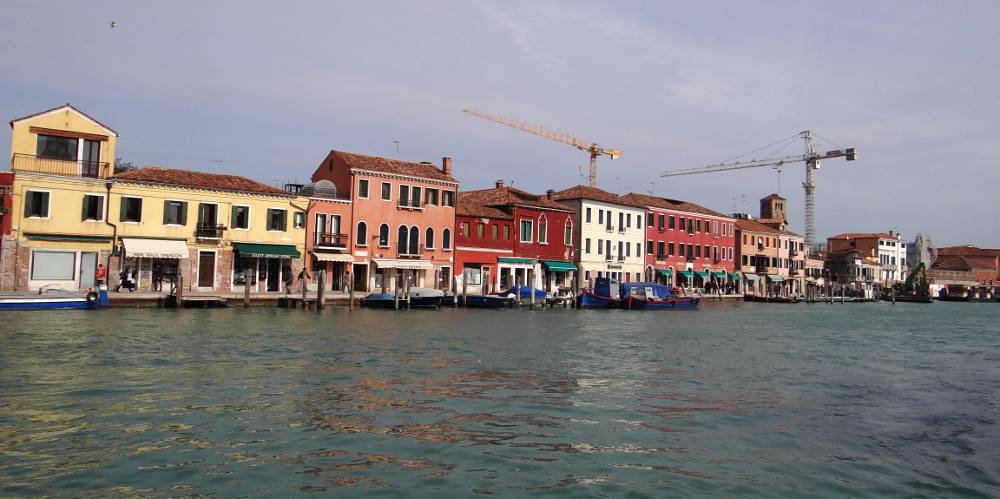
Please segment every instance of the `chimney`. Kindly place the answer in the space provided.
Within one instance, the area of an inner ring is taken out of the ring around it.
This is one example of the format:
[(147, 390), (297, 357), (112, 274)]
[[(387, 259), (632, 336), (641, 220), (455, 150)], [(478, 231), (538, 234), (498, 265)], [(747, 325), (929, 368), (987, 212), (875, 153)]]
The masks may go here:
[(555, 192), (553, 189), (548, 189), (546, 192), (546, 196), (548, 200), (553, 200)]
[(502, 178), (501, 179), (497, 179), (495, 182), (495, 188), (499, 189), (504, 187), (504, 182)]
[(441, 170), (443, 174), (451, 176), (452, 172), (452, 159), (449, 157), (442, 157), (442, 166)]

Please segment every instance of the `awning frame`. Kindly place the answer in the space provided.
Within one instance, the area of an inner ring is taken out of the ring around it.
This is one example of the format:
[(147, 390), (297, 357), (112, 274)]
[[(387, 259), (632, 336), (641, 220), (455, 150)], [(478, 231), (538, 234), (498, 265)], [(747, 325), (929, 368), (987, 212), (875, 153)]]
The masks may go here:
[(189, 249), (185, 240), (158, 239), (128, 237), (121, 238), (126, 258), (189, 259), (190, 257)]

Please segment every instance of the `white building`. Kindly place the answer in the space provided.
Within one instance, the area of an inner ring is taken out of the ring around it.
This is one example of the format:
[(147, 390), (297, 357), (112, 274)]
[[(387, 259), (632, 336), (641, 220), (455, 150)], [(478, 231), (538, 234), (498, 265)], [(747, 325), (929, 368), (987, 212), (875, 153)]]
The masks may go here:
[(595, 278), (607, 277), (620, 282), (630, 282), (641, 281), (644, 268), (645, 208), (630, 204), (619, 196), (599, 189), (580, 185), (566, 189), (555, 194), (554, 199), (574, 210), (575, 214), (574, 232), (575, 262), (578, 268), (577, 277), (577, 289), (592, 286)]
[(906, 278), (908, 270), (907, 265), (907, 258), (906, 243), (900, 234), (891, 231), (888, 233), (879, 233), (878, 248), (879, 260), (882, 267), (881, 274), (881, 280), (883, 284), (890, 285), (895, 282), (904, 281)]

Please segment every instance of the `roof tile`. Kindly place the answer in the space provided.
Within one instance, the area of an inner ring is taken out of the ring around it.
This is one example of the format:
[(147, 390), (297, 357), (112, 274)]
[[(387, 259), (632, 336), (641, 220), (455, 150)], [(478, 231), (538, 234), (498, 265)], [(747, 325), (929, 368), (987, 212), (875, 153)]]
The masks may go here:
[(417, 163), (387, 158), (335, 150), (331, 150), (331, 154), (337, 156), (351, 168), (386, 173), (457, 183), (456, 179), (450, 175), (445, 175), (436, 165), (425, 163)]
[(213, 190), (244, 192), (260, 194), (292, 196), (289, 192), (240, 176), (158, 167), (147, 166), (138, 169), (114, 175), (113, 180), (171, 185)]

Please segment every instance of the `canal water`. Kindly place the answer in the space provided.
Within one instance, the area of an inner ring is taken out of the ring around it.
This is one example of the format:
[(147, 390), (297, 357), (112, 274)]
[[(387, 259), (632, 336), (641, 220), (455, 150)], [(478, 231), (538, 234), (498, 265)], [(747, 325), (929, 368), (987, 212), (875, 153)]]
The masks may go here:
[(694, 312), (455, 310), (401, 312), (335, 309), (320, 313), (275, 309), (169, 310), (112, 310), (96, 312), (3, 312), (0, 324), (0, 496), (43, 495), (102, 496), (286, 496), (310, 494), (361, 496), (680, 496), (925, 496), (1000, 497), (1000, 304), (847, 304), (787, 305), (711, 303)]

